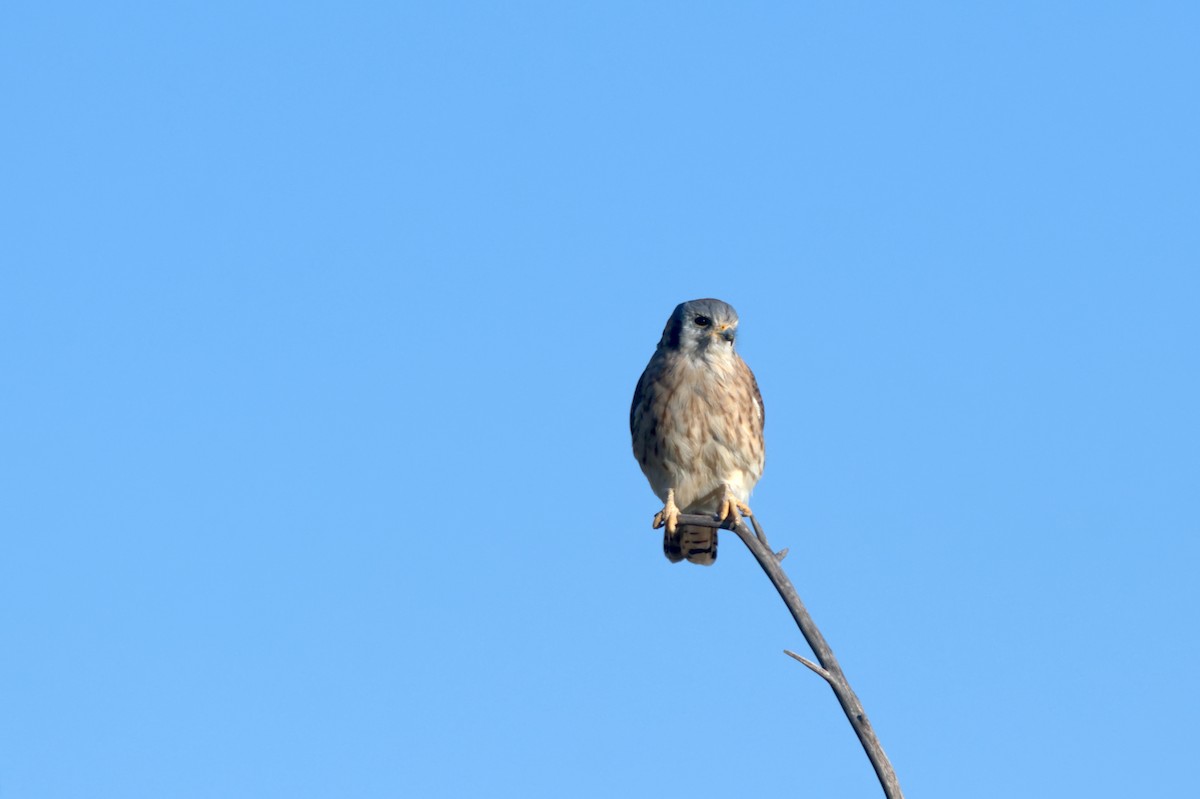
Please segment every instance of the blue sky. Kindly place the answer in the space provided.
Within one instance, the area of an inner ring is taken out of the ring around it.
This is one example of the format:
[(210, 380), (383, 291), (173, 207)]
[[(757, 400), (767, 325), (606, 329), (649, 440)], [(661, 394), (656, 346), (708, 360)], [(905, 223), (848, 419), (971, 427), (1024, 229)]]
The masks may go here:
[(614, 796), (879, 795), (871, 771), (827, 686), (780, 652), (804, 645), (763, 575), (731, 535), (713, 569), (668, 564), (649, 522), (658, 505), (629, 453), (627, 414), (632, 389), (675, 303), (709, 295), (732, 302), (742, 317), (740, 349), (757, 374), (767, 408), (767, 470), (752, 503), (864, 703), (910, 797), (1180, 796), (1193, 787), (1200, 461), (1200, 156), (1200, 15), (1191, 4), (752, 4), (11, 3), (0, 11), (3, 164), (0, 168), (0, 541), (0, 797)]

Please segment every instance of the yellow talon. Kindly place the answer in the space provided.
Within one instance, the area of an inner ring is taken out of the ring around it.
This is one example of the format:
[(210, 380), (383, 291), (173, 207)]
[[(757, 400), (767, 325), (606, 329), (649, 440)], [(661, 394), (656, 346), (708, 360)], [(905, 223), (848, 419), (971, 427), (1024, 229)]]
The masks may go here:
[(738, 499), (730, 493), (727, 493), (726, 498), (723, 500), (718, 509), (717, 520), (723, 522), (732, 515), (740, 513), (746, 516), (751, 516), (752, 512), (748, 505)]
[(669, 534), (674, 534), (678, 524), (678, 519), (680, 512), (674, 501), (674, 494), (673, 489), (669, 489), (667, 499), (663, 509), (655, 515), (652, 525), (653, 529), (659, 529), (665, 525)]

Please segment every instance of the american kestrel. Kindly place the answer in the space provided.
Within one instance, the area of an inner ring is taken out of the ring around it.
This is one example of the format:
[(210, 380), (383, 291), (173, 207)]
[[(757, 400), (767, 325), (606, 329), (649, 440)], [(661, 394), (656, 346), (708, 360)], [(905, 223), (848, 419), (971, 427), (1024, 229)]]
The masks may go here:
[(722, 520), (740, 512), (749, 515), (748, 498), (764, 469), (764, 407), (754, 375), (733, 348), (739, 318), (731, 305), (717, 299), (699, 299), (678, 304), (666, 325), (661, 340), (640, 379), (633, 398), (630, 418), (633, 452), (656, 495), (665, 503), (652, 525), (664, 528), (664, 551), (668, 560), (712, 565), (717, 555), (717, 529), (677, 524), (680, 513), (709, 513)]

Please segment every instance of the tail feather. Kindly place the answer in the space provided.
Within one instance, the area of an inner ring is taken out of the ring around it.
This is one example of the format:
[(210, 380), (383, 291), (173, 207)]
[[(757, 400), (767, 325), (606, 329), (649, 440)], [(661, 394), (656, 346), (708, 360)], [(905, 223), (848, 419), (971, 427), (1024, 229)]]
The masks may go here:
[(664, 553), (670, 562), (679, 562), (684, 559), (702, 565), (711, 565), (715, 562), (717, 554), (717, 529), (713, 528), (693, 525), (679, 525), (673, 535), (664, 531), (664, 539), (663, 543)]

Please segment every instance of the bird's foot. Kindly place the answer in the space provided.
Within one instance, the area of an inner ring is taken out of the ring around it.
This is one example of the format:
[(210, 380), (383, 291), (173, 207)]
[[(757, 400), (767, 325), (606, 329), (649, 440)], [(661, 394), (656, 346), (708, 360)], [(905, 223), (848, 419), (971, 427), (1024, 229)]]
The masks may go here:
[(739, 511), (742, 515), (748, 516), (752, 516), (752, 512), (749, 506), (740, 500), (728, 490), (724, 499), (718, 507), (717, 516), (717, 521), (724, 522), (732, 515), (736, 522)]
[(652, 525), (653, 529), (658, 529), (664, 526), (669, 534), (674, 534), (678, 524), (678, 519), (680, 512), (674, 501), (674, 496), (673, 489), (669, 490), (667, 499), (663, 509), (655, 515)]

